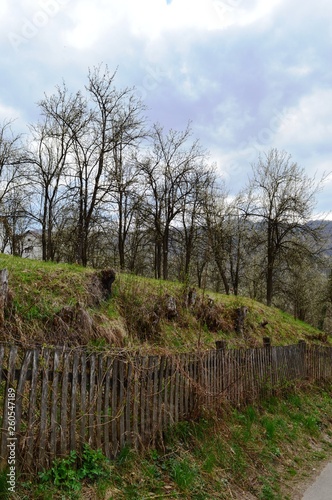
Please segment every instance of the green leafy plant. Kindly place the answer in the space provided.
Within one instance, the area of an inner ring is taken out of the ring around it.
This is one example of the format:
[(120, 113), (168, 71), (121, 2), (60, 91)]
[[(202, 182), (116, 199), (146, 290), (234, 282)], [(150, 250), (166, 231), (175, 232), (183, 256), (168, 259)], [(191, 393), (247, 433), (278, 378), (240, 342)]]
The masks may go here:
[(76, 451), (71, 451), (68, 457), (54, 460), (53, 464), (51, 468), (40, 473), (39, 476), (41, 483), (41, 489), (44, 490), (43, 486), (49, 487), (51, 485), (68, 492), (78, 492), (81, 488), (81, 483), (77, 474), (76, 467), (78, 457)]
[(100, 480), (109, 478), (109, 468), (107, 459), (100, 450), (95, 450), (85, 443), (81, 456), (75, 451), (71, 451), (67, 457), (54, 460), (50, 469), (42, 471), (39, 475), (40, 481), (39, 492), (49, 492), (55, 488), (66, 493), (66, 498), (76, 499), (82, 487), (82, 481), (93, 483)]
[(108, 463), (106, 458), (103, 454), (101, 450), (96, 450), (92, 449), (89, 445), (85, 444), (83, 448), (82, 459), (82, 464), (78, 471), (78, 477), (81, 479), (86, 479), (92, 482), (109, 477), (109, 472)]

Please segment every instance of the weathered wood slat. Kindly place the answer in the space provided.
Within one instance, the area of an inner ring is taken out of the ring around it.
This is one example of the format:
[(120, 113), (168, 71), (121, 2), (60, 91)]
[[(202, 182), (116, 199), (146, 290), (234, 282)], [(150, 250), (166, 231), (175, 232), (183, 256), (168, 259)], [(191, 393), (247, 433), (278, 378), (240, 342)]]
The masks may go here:
[(95, 429), (94, 425), (95, 419), (95, 414), (96, 392), (95, 378), (96, 360), (96, 354), (91, 354), (89, 360), (90, 369), (89, 380), (89, 390), (88, 413), (88, 440), (89, 444), (93, 447), (95, 443), (94, 436), (95, 438)]
[(131, 415), (132, 407), (131, 403), (132, 397), (133, 373), (133, 364), (129, 359), (127, 366), (127, 373), (126, 396), (125, 419), (125, 444), (129, 444), (132, 442), (131, 427)]
[(164, 384), (163, 411), (162, 420), (163, 424), (162, 424), (164, 429), (166, 429), (170, 421), (170, 360), (168, 356), (165, 358), (164, 377)]
[(188, 412), (189, 416), (193, 415), (194, 410), (195, 398), (194, 392), (195, 392), (194, 368), (195, 358), (193, 353), (189, 353), (188, 356), (188, 383), (189, 399), (188, 403), (189, 407), (188, 408)]
[(86, 354), (82, 351), (81, 358), (81, 371), (80, 394), (80, 416), (79, 414), (80, 422), (80, 450), (86, 441), (86, 434), (87, 430), (86, 428), (87, 414), (86, 416), (87, 408), (87, 366), (86, 368), (87, 363)]
[(165, 409), (164, 402), (164, 393), (166, 385), (165, 371), (165, 367), (166, 359), (164, 355), (160, 359), (159, 363), (158, 380), (158, 384), (157, 413), (157, 423), (158, 431), (157, 433), (161, 439), (162, 434), (163, 424), (163, 417)]
[(116, 456), (118, 452), (119, 444), (117, 425), (118, 400), (118, 361), (116, 358), (113, 361), (112, 380), (112, 384), (111, 407), (111, 414), (112, 418), (111, 425), (111, 433), (112, 453), (112, 457)]
[(60, 439), (60, 454), (63, 456), (67, 455), (68, 451), (68, 403), (68, 384), (69, 366), (70, 358), (68, 352), (64, 352), (63, 357), (63, 366), (61, 386), (61, 407), (60, 424), (61, 428)]
[(35, 428), (37, 425), (36, 407), (37, 393), (38, 384), (39, 366), (39, 357), (40, 353), (38, 349), (35, 349), (33, 353), (32, 368), (32, 376), (30, 388), (30, 397), (28, 415), (28, 420), (26, 442), (26, 448), (24, 456), (24, 461), (26, 465), (28, 470), (31, 468), (34, 461), (34, 453), (33, 449), (37, 432), (35, 434)]
[(169, 425), (173, 425), (175, 421), (176, 423), (175, 416), (175, 369), (176, 371), (175, 360), (174, 357), (170, 358), (170, 389), (169, 410)]
[(55, 350), (54, 354), (53, 363), (53, 378), (51, 390), (51, 404), (50, 427), (50, 460), (56, 457), (57, 453), (57, 441), (58, 429), (60, 426), (58, 420), (58, 395), (59, 380), (60, 374), (58, 370), (60, 362), (60, 356), (61, 354), (59, 350)]
[(146, 427), (144, 443), (145, 442), (151, 441), (152, 431), (153, 433), (152, 424), (152, 417), (153, 385), (153, 379), (155, 356), (149, 356), (148, 365), (147, 375), (146, 396)]
[(181, 413), (184, 418), (189, 414), (189, 394), (188, 373), (188, 356), (189, 355), (185, 354), (182, 357), (182, 371), (183, 369), (182, 376), (183, 398), (181, 410)]
[(146, 415), (147, 393), (147, 378), (148, 376), (147, 371), (148, 363), (148, 359), (145, 355), (142, 360), (141, 372), (140, 383), (140, 435), (141, 443), (146, 443), (147, 430)]
[(47, 437), (47, 414), (49, 398), (49, 362), (51, 354), (50, 349), (46, 349), (42, 352), (40, 364), (42, 371), (42, 383), (40, 401), (40, 421), (39, 444), (39, 463), (44, 466), (48, 465), (46, 460), (47, 456), (46, 450)]
[(79, 352), (75, 351), (73, 358), (72, 376), (71, 385), (71, 393), (70, 416), (70, 450), (76, 450), (77, 443), (76, 442), (76, 417), (77, 413), (78, 391), (78, 381), (79, 359)]
[(134, 359), (134, 373), (133, 396), (133, 406), (132, 404), (133, 411), (132, 422), (133, 420), (132, 430), (133, 428), (132, 437), (132, 442), (134, 447), (137, 448), (138, 444), (139, 436), (139, 414), (140, 392), (140, 360), (137, 355)]
[(118, 374), (119, 394), (119, 412), (118, 410), (119, 416), (119, 446), (121, 450), (124, 446), (125, 440), (125, 403), (126, 403), (124, 387), (125, 385), (125, 364), (123, 360), (119, 360)]
[(158, 432), (158, 402), (159, 398), (158, 389), (159, 391), (158, 382), (158, 377), (160, 365), (160, 359), (155, 355), (153, 365), (153, 378), (152, 395), (151, 399), (152, 405), (152, 414), (151, 427), (152, 429), (151, 434), (152, 442), (154, 445)]
[[(13, 390), (15, 390), (13, 385), (14, 379), (15, 364), (17, 353), (17, 346), (10, 346), (7, 377), (5, 388), (4, 398), (2, 426), (1, 447), (1, 460), (4, 461), (6, 460), (8, 453), (8, 438), (11, 437), (16, 438), (16, 435), (10, 436), (10, 433), (8, 431), (8, 424), (9, 418), (8, 412), (13, 410), (14, 407), (10, 409), (9, 401), (13, 401), (15, 406), (15, 398)], [(16, 429), (14, 433), (15, 435)]]
[(105, 377), (105, 386), (104, 407), (103, 411), (104, 415), (103, 423), (104, 431), (104, 450), (105, 456), (109, 459), (111, 458), (110, 441), (110, 384), (111, 378), (112, 360), (108, 357), (107, 361)]
[(33, 351), (29, 350), (25, 352), (25, 353), (22, 365), (20, 371), (20, 376), (17, 385), (15, 403), (15, 423), (16, 427), (17, 447), (17, 452), (21, 454), (21, 421), (23, 408), (24, 398), (25, 394), (24, 393), (28, 368), (31, 362)]
[(174, 359), (176, 359), (175, 370), (175, 396), (174, 404), (175, 406), (174, 417), (176, 424), (179, 420), (179, 409), (180, 389), (180, 360), (178, 356)]
[(96, 396), (96, 445), (99, 450), (102, 446), (102, 411), (103, 389), (103, 354), (99, 354), (97, 360), (97, 373)]

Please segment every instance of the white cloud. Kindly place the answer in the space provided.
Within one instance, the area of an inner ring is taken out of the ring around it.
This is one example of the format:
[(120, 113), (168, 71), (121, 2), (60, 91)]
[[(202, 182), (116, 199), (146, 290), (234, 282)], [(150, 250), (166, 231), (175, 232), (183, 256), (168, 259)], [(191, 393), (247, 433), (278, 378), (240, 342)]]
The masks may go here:
[(187, 0), (174, 0), (169, 4), (164, 0), (125, 0), (121, 2), (100, 0), (92, 3), (88, 0), (77, 2), (71, 1), (68, 5), (67, 11), (75, 26), (67, 32), (67, 42), (77, 48), (83, 49), (91, 46), (107, 32), (112, 38), (112, 30), (116, 25), (116, 32), (121, 24), (121, 29), (134, 36), (143, 37), (148, 41), (154, 41), (162, 36), (172, 36), (172, 32), (180, 32), (194, 29), (200, 31), (223, 29), (231, 25), (241, 26), (253, 23), (264, 17), (268, 17), (274, 9), (282, 0), (257, 0), (254, 5), (248, 5), (242, 0)]
[(301, 98), (297, 106), (290, 108), (289, 120), (281, 122), (278, 134), (278, 139), (282, 142), (288, 145), (293, 145), (297, 144), (310, 145), (312, 147), (325, 143), (330, 143), (332, 135), (332, 124), (331, 120), (332, 112), (332, 89), (327, 89), (321, 88), (313, 91), (312, 93)]
[(15, 121), (20, 120), (21, 115), (20, 110), (13, 108), (15, 107), (8, 106), (1, 102), (0, 103), (0, 124), (2, 124), (5, 122), (13, 122), (13, 128), (17, 129)]
[[(273, 147), (286, 150), (309, 171), (327, 169), (331, 155), (332, 74), (330, 65), (331, 33), (328, 15), (332, 7), (326, 0), (317, 0), (314, 7), (299, 0), (174, 0), (169, 4), (164, 0), (8, 0), (0, 0), (0, 117), (22, 117), (28, 122), (36, 120), (38, 110), (35, 103), (64, 79), (71, 90), (76, 91), (84, 86), (88, 69), (104, 61), (112, 71), (119, 67), (115, 85), (135, 87), (150, 108), (148, 113), (152, 121), (158, 121), (167, 128), (182, 129), (191, 118), (195, 136), (200, 138), (203, 146), (209, 149), (230, 183), (230, 189), (237, 192), (245, 183), (250, 162), (256, 161), (258, 152)], [(30, 22), (35, 32), (27, 35), (17, 50), (9, 50), (8, 33), (21, 34), (29, 28)], [(48, 13), (48, 19), (45, 25), (39, 11)], [(331, 183), (325, 188), (331, 192)]]

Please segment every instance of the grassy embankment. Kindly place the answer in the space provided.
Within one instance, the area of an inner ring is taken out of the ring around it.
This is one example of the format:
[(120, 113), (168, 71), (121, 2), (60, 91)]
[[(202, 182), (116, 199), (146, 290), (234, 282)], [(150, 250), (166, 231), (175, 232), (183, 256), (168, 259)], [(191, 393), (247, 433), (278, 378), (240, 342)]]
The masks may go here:
[[(167, 433), (163, 447), (148, 450), (140, 454), (125, 448), (114, 463), (106, 464), (101, 457), (88, 452), (86, 461), (77, 471), (76, 456), (64, 462), (58, 462), (39, 481), (24, 477), (18, 477), (19, 490), (16, 498), (88, 498), (123, 499), (173, 498), (202, 499), (296, 499), (297, 482), (301, 481), (324, 459), (332, 456), (332, 402), (331, 385), (322, 387), (289, 387), (278, 395), (258, 405), (235, 409), (225, 406), (218, 415), (206, 415), (197, 422), (182, 423)], [(261, 345), (263, 336), (270, 336), (274, 345), (296, 343), (301, 337), (310, 342), (331, 341), (323, 338), (320, 332), (275, 309), (266, 307), (247, 298), (222, 296), (206, 292), (199, 292), (194, 305), (188, 306), (186, 289), (180, 284), (159, 282), (127, 275), (119, 275), (113, 287), (113, 296), (108, 300), (102, 300), (94, 277), (95, 271), (74, 266), (47, 264), (0, 255), (0, 267), (9, 269), (10, 300), (6, 312), (6, 323), (2, 333), (3, 339), (30, 345), (36, 343), (56, 345), (64, 341), (100, 349), (108, 349), (110, 340), (125, 348), (149, 352), (193, 351), (197, 348), (213, 348), (215, 340), (226, 339), (229, 346), (250, 346)], [(243, 306), (248, 308), (243, 334), (235, 334), (236, 309)], [(63, 322), (69, 316), (68, 323), (59, 327), (59, 316)], [(85, 311), (87, 315), (75, 314), (78, 310)], [(72, 313), (68, 316), (61, 314), (64, 310)]]
[[(8, 268), (9, 274), (10, 298), (6, 313), (6, 322), (3, 334), (3, 340), (14, 340), (30, 345), (34, 343), (55, 344), (69, 343), (107, 348), (112, 345), (147, 351), (191, 351), (197, 348), (214, 348), (216, 340), (226, 339), (229, 347), (260, 346), (264, 336), (271, 337), (273, 345), (292, 344), (302, 338), (308, 341), (330, 343), (330, 339), (325, 339), (321, 332), (274, 308), (269, 308), (248, 298), (221, 295), (198, 290), (195, 303), (188, 306), (187, 301), (188, 289), (183, 284), (159, 281), (123, 274), (118, 275), (113, 286), (113, 295), (109, 300), (103, 300), (96, 279), (96, 271), (72, 265), (45, 263), (0, 255), (0, 268)], [(244, 322), (244, 332), (236, 335), (236, 309), (246, 306), (248, 313)], [(176, 310), (172, 309), (175, 303)]]
[[(332, 410), (331, 385), (291, 388), (257, 405), (239, 409), (224, 407), (219, 415), (208, 415), (195, 422), (183, 422), (167, 432), (163, 447), (153, 448), (140, 453), (125, 448), (114, 462), (109, 463), (99, 454), (87, 449), (84, 458), (77, 463), (76, 456), (72, 455), (66, 459), (56, 461), (50, 469), (41, 474), (39, 480), (23, 476), (17, 478), (18, 489), (16, 495), (10, 497), (16, 500), (41, 499), (45, 500), (54, 499), (126, 500), (171, 499), (206, 500), (220, 499), (265, 500), (301, 500), (304, 485), (315, 469), (319, 469), (323, 461), (332, 457)], [(0, 479), (0, 495), (6, 491), (3, 475)]]

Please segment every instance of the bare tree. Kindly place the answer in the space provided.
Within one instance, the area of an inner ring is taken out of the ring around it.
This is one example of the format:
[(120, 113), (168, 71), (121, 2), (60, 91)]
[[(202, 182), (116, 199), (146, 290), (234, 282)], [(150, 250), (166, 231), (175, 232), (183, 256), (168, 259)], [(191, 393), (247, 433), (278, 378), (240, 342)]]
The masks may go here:
[[(16, 204), (14, 199), (18, 192), (23, 193), (23, 188), (27, 184), (26, 180), (22, 174), (22, 167), (24, 163), (24, 150), (21, 136), (13, 133), (11, 121), (4, 121), (0, 126), (0, 223), (2, 223), (2, 248), (5, 249), (8, 243), (12, 254), (18, 254), (17, 239), (17, 226), (18, 218), (25, 216), (22, 205), (19, 201), (22, 201), (21, 195), (18, 200)], [(15, 205), (15, 213), (10, 212), (10, 207), (13, 209)]]
[(136, 160), (140, 143), (145, 138), (147, 134), (142, 113), (145, 108), (140, 100), (136, 98), (130, 89), (121, 104), (113, 120), (113, 145), (111, 153), (111, 161), (108, 167), (108, 174), (111, 182), (110, 199), (116, 210), (117, 241), (120, 269), (126, 269), (126, 244), (130, 230), (142, 201), (144, 190), (141, 185), (140, 170), (137, 160)]
[(229, 228), (226, 220), (227, 208), (227, 193), (224, 185), (218, 187), (214, 185), (206, 194), (204, 211), (205, 221), (208, 237), (208, 243), (210, 247), (218, 273), (222, 281), (226, 295), (230, 293), (230, 287), (229, 276), (227, 271), (228, 265), (227, 241), (229, 237)]
[(30, 126), (31, 135), (30, 146), (30, 159), (31, 167), (29, 177), (35, 191), (39, 193), (40, 200), (35, 212), (35, 218), (41, 225), (42, 256), (43, 260), (53, 260), (55, 255), (54, 238), (54, 228), (57, 215), (56, 210), (66, 200), (68, 193), (66, 187), (66, 176), (69, 170), (72, 154), (73, 139), (78, 135), (84, 124), (86, 104), (80, 93), (70, 94), (64, 84), (62, 87), (58, 87), (53, 95), (44, 97), (39, 103), (42, 114), (42, 121), (35, 125)]
[(145, 221), (153, 228), (155, 249), (155, 278), (168, 279), (169, 269), (168, 270), (171, 229), (172, 225), (183, 211), (189, 195), (195, 188), (195, 176), (193, 175), (205, 154), (200, 147), (197, 140), (188, 145), (188, 141), (191, 133), (188, 125), (185, 131), (179, 132), (171, 130), (166, 136), (159, 125), (154, 125), (152, 133), (153, 147), (148, 157), (140, 165), (146, 187), (146, 194)]
[(88, 261), (88, 241), (91, 228), (95, 222), (95, 217), (102, 204), (112, 203), (112, 195), (118, 209), (119, 251), (121, 255), (121, 264), (124, 265), (123, 258), (123, 247), (126, 236), (126, 205), (128, 198), (129, 188), (132, 183), (129, 172), (125, 171), (124, 155), (142, 135), (142, 121), (139, 115), (142, 109), (140, 101), (136, 100), (132, 89), (128, 88), (118, 90), (114, 85), (115, 73), (111, 74), (106, 66), (103, 70), (100, 66), (89, 71), (87, 87), (88, 101), (91, 107), (88, 120), (83, 134), (75, 137), (74, 145), (75, 163), (75, 171), (72, 177), (71, 185), (78, 201), (77, 246), (77, 261), (86, 266)]
[(251, 220), (256, 223), (262, 237), (261, 243), (264, 247), (265, 258), (264, 262), (266, 286), (266, 303), (271, 306), (274, 293), (275, 278), (279, 263), (290, 252), (296, 252), (306, 247), (308, 253), (314, 251), (314, 247), (305, 244), (311, 238), (318, 238), (319, 230), (312, 227), (309, 223), (315, 203), (315, 196), (320, 187), (320, 183), (307, 176), (302, 168), (297, 165), (286, 152), (275, 149), (271, 149), (266, 155), (260, 156), (257, 164), (253, 165), (253, 174), (248, 186), (247, 195), (248, 202), (244, 210)]
[(183, 208), (181, 215), (181, 225), (178, 232), (179, 232), (182, 249), (182, 263), (179, 278), (183, 281), (190, 280), (190, 270), (192, 261), (196, 246), (201, 244), (204, 239), (203, 235), (205, 222), (204, 212), (206, 195), (210, 190), (215, 181), (215, 174), (214, 170), (201, 161), (193, 171), (189, 179), (191, 186), (184, 199)]

